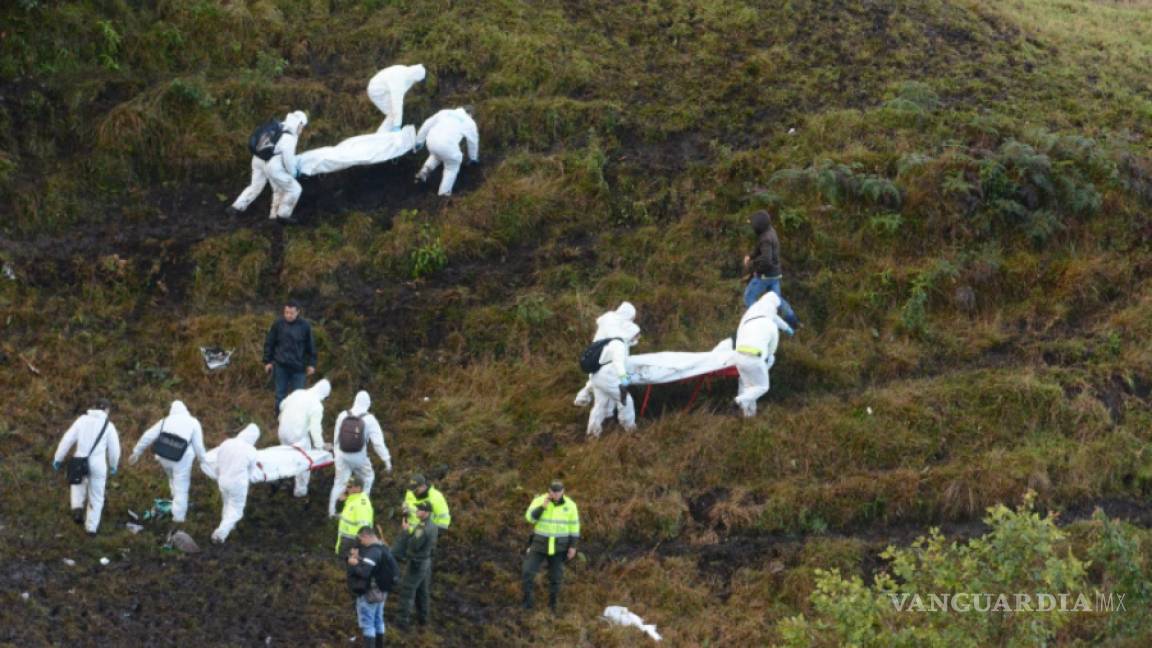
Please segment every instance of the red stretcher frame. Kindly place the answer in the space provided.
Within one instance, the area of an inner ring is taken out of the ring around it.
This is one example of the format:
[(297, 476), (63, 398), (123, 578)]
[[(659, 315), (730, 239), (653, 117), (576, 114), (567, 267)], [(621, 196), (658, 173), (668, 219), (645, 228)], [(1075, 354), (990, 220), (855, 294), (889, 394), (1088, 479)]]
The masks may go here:
[[(686, 411), (692, 408), (702, 388), (706, 386), (710, 391), (712, 378), (738, 378), (739, 373), (735, 365), (704, 374), (664, 384), (676, 384), (694, 382), (695, 386), (688, 402), (685, 406)], [(646, 386), (640, 410), (639, 415), (644, 416), (649, 403), (652, 389), (655, 385), (650, 384)]]

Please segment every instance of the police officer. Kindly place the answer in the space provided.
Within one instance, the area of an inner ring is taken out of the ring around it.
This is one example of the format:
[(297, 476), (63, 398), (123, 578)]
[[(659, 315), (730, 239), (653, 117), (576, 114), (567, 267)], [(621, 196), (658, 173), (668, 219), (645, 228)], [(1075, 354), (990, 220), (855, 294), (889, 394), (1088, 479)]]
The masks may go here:
[[(409, 488), (406, 492), (401, 508), (409, 526), (414, 528), (419, 522), (416, 512), (417, 504), (426, 503), (430, 505), (431, 509), (430, 523), (440, 531), (448, 529), (451, 523), (451, 514), (444, 495), (421, 474), (417, 473), (412, 476), (409, 481)], [(394, 552), (398, 559), (402, 560), (406, 552), (406, 546), (409, 535), (402, 533), (394, 548)]]
[(418, 624), (428, 625), (430, 606), (430, 583), (432, 559), (438, 535), (439, 527), (429, 521), (434, 507), (428, 502), (419, 502), (414, 509), (418, 522), (412, 525), (406, 517), (402, 526), (402, 535), (407, 538), (404, 557), (408, 563), (401, 585), (400, 611), (397, 625), (402, 631), (410, 626), (412, 606), (415, 601)]
[(523, 608), (533, 609), (534, 579), (545, 561), (549, 565), (549, 606), (555, 614), (557, 607), (557, 600), (563, 576), (564, 563), (575, 556), (580, 533), (579, 515), (576, 503), (570, 498), (565, 496), (563, 483), (554, 480), (550, 485), (548, 493), (537, 496), (530, 504), (524, 518), (535, 527), (523, 565), (522, 583), (523, 587)]
[(363, 490), (363, 481), (355, 475), (349, 479), (345, 492), (340, 498), (338, 505), (340, 512), (336, 550), (337, 555), (342, 559), (347, 559), (349, 550), (358, 544), (357, 536), (361, 527), (372, 527), (374, 520), (374, 511), (367, 495)]

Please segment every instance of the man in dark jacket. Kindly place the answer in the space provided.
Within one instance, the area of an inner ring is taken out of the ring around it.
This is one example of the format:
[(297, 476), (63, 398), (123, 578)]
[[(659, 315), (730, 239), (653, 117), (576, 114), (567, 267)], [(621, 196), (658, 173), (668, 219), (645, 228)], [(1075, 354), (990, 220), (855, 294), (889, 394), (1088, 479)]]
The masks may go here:
[(300, 317), (300, 304), (294, 300), (288, 300), (283, 309), (283, 316), (274, 323), (266, 336), (263, 358), (266, 373), (273, 373), (275, 385), (275, 411), (278, 416), (281, 401), (294, 390), (305, 388), (306, 378), (315, 372), (316, 354), (311, 327), (307, 321)]
[(380, 648), (384, 646), (385, 625), (383, 611), (387, 595), (393, 588), (398, 569), (390, 550), (380, 540), (372, 526), (363, 526), (356, 535), (360, 546), (349, 551), (347, 574), (349, 590), (356, 596), (356, 606), (359, 625), (365, 638), (365, 646)]
[(756, 247), (752, 254), (744, 258), (744, 268), (750, 272), (750, 279), (744, 293), (744, 302), (746, 308), (757, 302), (769, 289), (780, 297), (780, 314), (792, 329), (799, 328), (799, 322), (793, 310), (781, 293), (781, 284), (782, 274), (780, 256), (780, 243), (769, 213), (765, 211), (758, 211), (752, 215), (749, 221), (758, 238)]

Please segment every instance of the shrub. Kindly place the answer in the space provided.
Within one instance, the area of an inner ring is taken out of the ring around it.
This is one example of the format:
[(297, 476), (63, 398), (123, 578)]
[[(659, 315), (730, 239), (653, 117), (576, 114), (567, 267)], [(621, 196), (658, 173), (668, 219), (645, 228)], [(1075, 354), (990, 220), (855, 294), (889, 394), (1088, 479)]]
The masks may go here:
[(782, 622), (778, 628), (785, 645), (921, 646), (1040, 645), (1052, 640), (1071, 614), (1019, 611), (1013, 614), (975, 612), (923, 611), (944, 595), (987, 594), (996, 602), (1001, 594), (1015, 607), (1017, 593), (1030, 594), (1034, 603), (1038, 594), (1086, 593), (1086, 564), (1070, 552), (1064, 532), (1056, 525), (1053, 514), (1042, 517), (1033, 511), (1034, 492), (1027, 494), (1024, 504), (1015, 511), (1001, 504), (990, 508), (984, 520), (991, 528), (989, 532), (964, 544), (947, 541), (936, 528), (907, 548), (890, 547), (880, 555), (889, 562), (887, 571), (879, 573), (870, 587), (858, 577), (844, 579), (838, 570), (817, 570), (816, 590), (811, 594), (812, 614), (795, 616)]

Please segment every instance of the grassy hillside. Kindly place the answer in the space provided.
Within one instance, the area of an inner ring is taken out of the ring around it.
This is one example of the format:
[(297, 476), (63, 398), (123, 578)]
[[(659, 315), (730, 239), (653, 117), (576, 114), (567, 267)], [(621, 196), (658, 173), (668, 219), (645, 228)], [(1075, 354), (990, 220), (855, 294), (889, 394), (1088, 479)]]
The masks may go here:
[[(345, 644), (357, 632), (321, 502), (329, 479), (320, 479), (308, 505), (257, 487), (231, 544), (188, 559), (163, 552), (156, 534), (128, 535), (124, 514), (167, 492), (159, 468), (146, 461), (112, 481), (101, 537), (90, 542), (67, 521), (63, 480), (48, 467), (58, 435), (93, 396), (110, 395), (127, 446), (178, 397), (202, 420), (211, 446), (252, 420), (271, 444), (270, 390), (258, 361), (263, 333), (284, 297), (300, 297), (320, 339), (320, 372), (334, 383), (330, 412), (347, 407), (358, 388), (371, 391), (399, 472), (427, 471), (448, 495), (456, 522), (442, 544), (433, 587), (435, 627), (413, 645), (636, 645), (638, 634), (593, 621), (606, 604), (625, 604), (658, 626), (670, 645), (758, 645), (796, 639), (787, 617), (818, 614), (818, 568), (873, 580), (887, 544), (905, 545), (933, 524), (963, 538), (981, 533), (984, 509), (1036, 492), (1036, 506), (1074, 523), (1052, 553), (1094, 557), (1085, 586), (1101, 588), (1148, 579), (1152, 294), (1147, 287), (1152, 200), (1152, 4), (1142, 0), (842, 2), (329, 0), (16, 2), (0, 8), (0, 260), (15, 278), (0, 277), (0, 456), (0, 644), (197, 641), (206, 645)], [(583, 380), (576, 363), (598, 314), (627, 298), (638, 307), (642, 351), (707, 349), (731, 333), (741, 313), (740, 260), (752, 244), (745, 217), (761, 207), (777, 213), (789, 296), (806, 328), (782, 343), (759, 418), (742, 422), (728, 406), (736, 385), (719, 381), (694, 411), (682, 411), (689, 389), (660, 389), (638, 432), (584, 439), (585, 412), (569, 404)], [(418, 123), (442, 107), (476, 105), (483, 165), (464, 168), (451, 201), (411, 182), (422, 156), (305, 181), (297, 228), (269, 224), (263, 197), (239, 220), (222, 212), (248, 180), (247, 136), (256, 123), (297, 108), (311, 115), (302, 150), (373, 130), (382, 118), (364, 94), (368, 78), (383, 65), (421, 62), (430, 74), (406, 96), (406, 121)], [(560, 619), (517, 611), (522, 508), (552, 477), (562, 477), (584, 514), (584, 556), (570, 571)], [(1053, 644), (1141, 644), (1151, 626), (1088, 614), (1051, 630)], [(220, 514), (213, 484), (195, 476), (189, 532), (205, 543)], [(1096, 504), (1131, 523), (1123, 553), (1099, 553), (1109, 522), (1087, 519)], [(214, 375), (203, 371), (198, 346), (237, 348), (233, 367)], [(393, 525), (402, 479), (378, 481), (376, 514)], [(1129, 609), (1147, 610), (1147, 592), (1132, 592)], [(846, 641), (813, 632), (809, 643)]]

